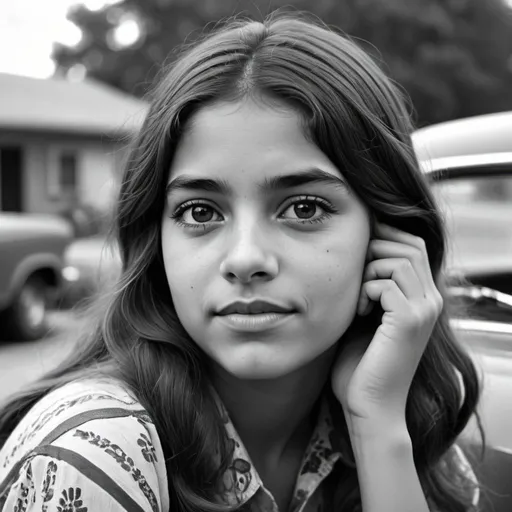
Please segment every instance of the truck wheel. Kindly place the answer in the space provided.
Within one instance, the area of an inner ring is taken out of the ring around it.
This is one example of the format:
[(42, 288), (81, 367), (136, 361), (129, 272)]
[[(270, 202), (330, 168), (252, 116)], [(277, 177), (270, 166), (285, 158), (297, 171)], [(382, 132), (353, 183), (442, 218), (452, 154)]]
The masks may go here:
[(47, 331), (47, 285), (40, 277), (33, 276), (26, 281), (18, 293), (13, 303), (3, 314), (7, 329), (7, 336), (13, 340), (22, 341), (30, 341), (40, 339)]

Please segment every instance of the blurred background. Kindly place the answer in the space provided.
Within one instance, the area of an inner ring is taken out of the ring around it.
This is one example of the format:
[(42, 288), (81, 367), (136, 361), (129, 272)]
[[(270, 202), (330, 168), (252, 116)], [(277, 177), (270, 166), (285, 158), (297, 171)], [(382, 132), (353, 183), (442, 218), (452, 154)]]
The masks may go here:
[(176, 48), (227, 17), (239, 13), (260, 21), (274, 9), (306, 10), (355, 38), (410, 97), (417, 131), (412, 137), (423, 169), (432, 177), (433, 190), (445, 212), (449, 231), (450, 270), (456, 281), (450, 292), (464, 302), (471, 314), (453, 317), (453, 324), (483, 366), (490, 390), (484, 404), (494, 444), (512, 451), (512, 225), (512, 0), (143, 0), (0, 0), (0, 337), (0, 401), (56, 364), (72, 347), (78, 331), (86, 327), (81, 305), (115, 280), (120, 270), (119, 254), (106, 238), (117, 186), (131, 136), (137, 131), (147, 110), (145, 95), (162, 65), (173, 58)]

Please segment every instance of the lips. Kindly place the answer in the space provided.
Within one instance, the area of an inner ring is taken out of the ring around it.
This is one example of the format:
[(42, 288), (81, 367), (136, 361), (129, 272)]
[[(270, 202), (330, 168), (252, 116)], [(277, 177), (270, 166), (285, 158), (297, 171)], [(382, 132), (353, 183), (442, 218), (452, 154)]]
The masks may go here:
[(251, 301), (238, 301), (232, 302), (220, 309), (216, 314), (222, 316), (234, 314), (254, 315), (268, 313), (291, 313), (295, 311), (294, 309), (271, 301), (263, 300), (255, 300)]

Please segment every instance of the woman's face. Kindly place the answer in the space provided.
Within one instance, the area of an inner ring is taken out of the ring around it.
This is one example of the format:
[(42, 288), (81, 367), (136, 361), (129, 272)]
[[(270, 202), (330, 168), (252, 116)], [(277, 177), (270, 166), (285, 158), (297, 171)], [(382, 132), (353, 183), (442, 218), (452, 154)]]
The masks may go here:
[(238, 103), (219, 103), (203, 108), (192, 119), (177, 148), (169, 174), (167, 199), (162, 225), (162, 246), (165, 269), (175, 308), (181, 322), (192, 338), (213, 361), (230, 374), (243, 379), (276, 378), (305, 367), (334, 346), (355, 316), (370, 233), (369, 215), (366, 208), (344, 183), (341, 173), (316, 146), (305, 138), (299, 115), (286, 108), (277, 109), (248, 100)]

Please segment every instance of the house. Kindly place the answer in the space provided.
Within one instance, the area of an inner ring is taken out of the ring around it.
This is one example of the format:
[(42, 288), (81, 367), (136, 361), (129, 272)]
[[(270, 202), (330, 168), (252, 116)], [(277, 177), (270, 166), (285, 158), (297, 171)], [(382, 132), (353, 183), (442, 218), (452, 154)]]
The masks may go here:
[(90, 80), (71, 82), (64, 79), (39, 79), (0, 73), (0, 210), (40, 213), (58, 213), (77, 204), (87, 204), (102, 210), (108, 209), (115, 189), (116, 179), (125, 159), (130, 136), (134, 134), (140, 126), (147, 109), (146, 103), (103, 84)]

